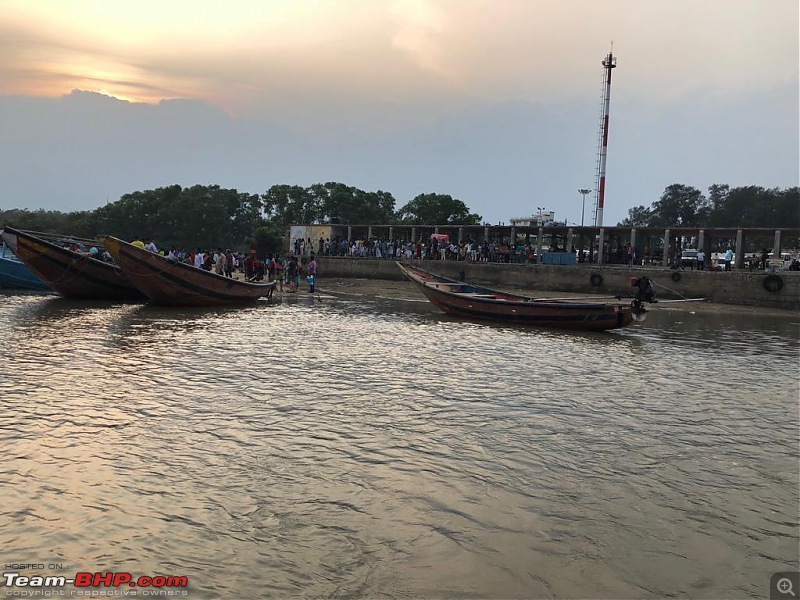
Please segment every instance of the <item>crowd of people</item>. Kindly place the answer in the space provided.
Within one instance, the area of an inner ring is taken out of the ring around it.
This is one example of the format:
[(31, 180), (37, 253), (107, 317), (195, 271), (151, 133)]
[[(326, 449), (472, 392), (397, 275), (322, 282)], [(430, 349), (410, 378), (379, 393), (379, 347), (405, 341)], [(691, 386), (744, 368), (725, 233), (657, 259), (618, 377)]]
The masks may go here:
[[(535, 244), (519, 244), (512, 246), (504, 240), (478, 242), (474, 240), (469, 240), (459, 243), (452, 241), (446, 236), (433, 235), (428, 239), (412, 242), (394, 239), (361, 239), (349, 240), (338, 237), (333, 239), (320, 237), (316, 244), (310, 239), (297, 238), (292, 243), (293, 252), (299, 256), (306, 256), (315, 251), (318, 256), (349, 257), (368, 257), (397, 260), (448, 260), (472, 262), (537, 262)], [(543, 250), (553, 252), (566, 251), (553, 245)]]
[[(233, 278), (239, 272), (245, 280), (253, 282), (275, 281), (278, 290), (297, 293), (304, 278), (309, 293), (314, 293), (318, 266), (315, 256), (366, 257), (400, 260), (446, 260), (472, 262), (512, 262), (528, 264), (539, 262), (536, 246), (530, 243), (519, 243), (514, 247), (504, 240), (478, 242), (473, 240), (457, 243), (450, 240), (448, 236), (435, 234), (413, 242), (392, 239), (348, 240), (337, 237), (332, 240), (320, 237), (316, 244), (310, 238), (293, 240), (288, 255), (268, 253), (261, 257), (254, 249), (246, 253), (219, 248), (215, 250), (199, 248), (189, 251), (172, 247), (168, 250), (159, 249), (152, 239), (135, 239), (132, 245), (222, 276)], [(629, 243), (610, 254), (607, 243), (604, 251), (605, 257), (620, 259), (615, 261), (632, 266), (641, 264), (651, 254), (646, 246), (643, 258), (637, 248)], [(111, 255), (103, 248), (78, 246), (73, 243), (71, 249), (87, 253), (94, 258), (113, 262)], [(573, 245), (571, 252), (576, 255), (576, 262), (595, 262), (598, 248), (578, 252)], [(701, 250), (696, 257), (698, 269), (703, 269), (705, 257)], [(554, 243), (543, 252), (568, 252)], [(723, 262), (728, 270), (732, 260), (729, 248)], [(766, 251), (762, 250), (760, 258), (762, 264), (766, 263)], [(677, 265), (681, 255), (676, 251)]]
[[(333, 239), (320, 237), (315, 243), (311, 238), (293, 240), (292, 249), (296, 255), (303, 256), (315, 252), (318, 256), (347, 257), (366, 257), (396, 260), (446, 260), (470, 262), (498, 262), (532, 264), (541, 261), (535, 243), (511, 242), (504, 239), (480, 242), (471, 239), (461, 242), (452, 241), (447, 235), (432, 234), (429, 239), (421, 239), (411, 242), (404, 240), (375, 238), (349, 240), (338, 237)], [(638, 249), (634, 247), (622, 247), (612, 252), (606, 242), (604, 253), (607, 262), (640, 264), (643, 259)], [(550, 244), (542, 247), (542, 252), (573, 252), (578, 263), (597, 262), (598, 247), (580, 252), (573, 245), (570, 250), (554, 241)]]
[(138, 239), (133, 241), (132, 245), (161, 255), (167, 258), (227, 277), (232, 278), (239, 272), (247, 282), (275, 281), (279, 290), (291, 293), (298, 292), (302, 278), (306, 281), (309, 293), (315, 293), (316, 276), (318, 267), (314, 254), (304, 255), (289, 254), (286, 258), (279, 254), (267, 253), (262, 257), (253, 249), (246, 253), (219, 248), (215, 250), (199, 248), (193, 251), (187, 251), (173, 246), (167, 251), (158, 248), (152, 240), (148, 239), (144, 241)]

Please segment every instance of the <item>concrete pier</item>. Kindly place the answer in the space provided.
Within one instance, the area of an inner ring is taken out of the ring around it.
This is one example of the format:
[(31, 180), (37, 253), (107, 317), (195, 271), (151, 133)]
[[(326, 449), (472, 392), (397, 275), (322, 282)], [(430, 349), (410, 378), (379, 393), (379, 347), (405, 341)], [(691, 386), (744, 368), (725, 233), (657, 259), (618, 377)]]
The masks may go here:
[[(568, 266), (562, 265), (487, 263), (475, 263), (433, 260), (429, 261), (412, 261), (425, 269), (451, 278), (464, 280), (492, 287), (511, 289), (520, 288), (535, 290), (607, 295), (632, 294), (630, 279), (646, 275), (654, 281), (659, 299), (702, 298), (717, 303), (796, 310), (800, 310), (800, 272), (786, 271), (774, 274), (780, 277), (780, 289), (773, 291), (775, 279), (767, 280), (769, 273), (739, 269), (729, 272), (676, 270), (660, 267), (633, 267), (614, 265), (581, 264)], [(386, 259), (339, 257), (318, 257), (320, 281), (330, 277), (343, 277), (397, 280), (404, 279), (394, 260)], [(592, 275), (600, 275), (600, 285), (592, 285)]]

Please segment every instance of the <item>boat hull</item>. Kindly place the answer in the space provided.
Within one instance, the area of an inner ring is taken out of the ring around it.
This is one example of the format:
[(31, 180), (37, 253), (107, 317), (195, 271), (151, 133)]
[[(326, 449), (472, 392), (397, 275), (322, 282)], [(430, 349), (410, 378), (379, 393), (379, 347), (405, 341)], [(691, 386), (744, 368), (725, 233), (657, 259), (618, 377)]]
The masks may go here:
[(476, 286), (442, 277), (412, 266), (397, 264), (412, 281), (419, 285), (426, 298), (439, 309), (448, 314), (467, 319), (556, 328), (595, 331), (615, 329), (629, 326), (634, 320), (631, 304), (619, 302), (574, 301), (537, 299)]
[(90, 257), (13, 228), (5, 228), (0, 231), (0, 236), (17, 257), (43, 282), (51, 289), (67, 298), (76, 299), (109, 300), (144, 300), (138, 291), (126, 278), (117, 266)]
[(274, 288), (275, 282), (257, 283), (242, 281), (226, 277), (173, 260), (137, 247), (111, 236), (101, 237), (101, 241), (115, 259), (131, 282), (154, 304), (170, 306), (224, 306), (251, 303), (265, 296), (269, 296)]
[(21, 261), (9, 252), (7, 254), (5, 242), (0, 251), (0, 288), (28, 289), (39, 290), (49, 290), (49, 287), (43, 282)]

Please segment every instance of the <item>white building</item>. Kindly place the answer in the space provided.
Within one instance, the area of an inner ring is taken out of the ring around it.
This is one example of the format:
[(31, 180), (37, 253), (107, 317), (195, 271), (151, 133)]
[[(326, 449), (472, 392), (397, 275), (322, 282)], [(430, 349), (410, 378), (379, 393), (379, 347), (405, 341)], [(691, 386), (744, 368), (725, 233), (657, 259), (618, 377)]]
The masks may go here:
[(515, 226), (532, 227), (544, 226), (555, 221), (555, 215), (554, 211), (549, 211), (539, 210), (536, 214), (529, 217), (511, 218), (510, 223)]

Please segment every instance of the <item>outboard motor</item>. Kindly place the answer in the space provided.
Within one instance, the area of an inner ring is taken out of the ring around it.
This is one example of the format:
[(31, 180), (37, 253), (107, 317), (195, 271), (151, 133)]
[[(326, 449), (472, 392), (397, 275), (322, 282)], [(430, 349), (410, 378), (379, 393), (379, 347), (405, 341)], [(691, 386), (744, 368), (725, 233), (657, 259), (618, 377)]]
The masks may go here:
[(637, 278), (631, 278), (631, 285), (636, 288), (634, 295), (634, 298), (643, 302), (654, 302), (656, 295), (655, 289), (653, 284), (649, 277), (645, 276)]
[(631, 285), (635, 288), (634, 299), (631, 305), (632, 309), (632, 313), (635, 320), (640, 321), (644, 320), (647, 311), (644, 306), (644, 302), (655, 303), (656, 294), (654, 286), (650, 278), (646, 276), (636, 278), (631, 278)]

